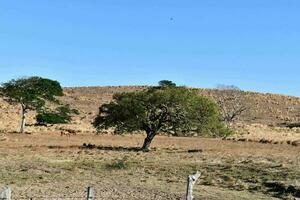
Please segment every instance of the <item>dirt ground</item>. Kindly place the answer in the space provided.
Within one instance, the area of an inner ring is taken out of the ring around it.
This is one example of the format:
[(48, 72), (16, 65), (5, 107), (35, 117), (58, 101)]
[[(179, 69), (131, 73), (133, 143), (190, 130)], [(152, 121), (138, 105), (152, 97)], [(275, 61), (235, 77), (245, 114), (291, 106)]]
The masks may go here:
[(13, 199), (85, 199), (87, 186), (93, 186), (96, 191), (96, 199), (184, 199), (187, 175), (199, 171), (203, 174), (194, 189), (195, 199), (293, 199), (300, 196), (300, 147), (286, 144), (263, 144), (252, 142), (228, 141), (219, 139), (197, 138), (186, 138), (159, 136), (154, 139), (153, 148), (148, 154), (137, 151), (143, 141), (143, 135), (128, 135), (124, 136), (84, 134), (69, 137), (61, 136), (57, 133), (38, 133), (29, 135), (11, 134), (5, 134), (5, 140), (0, 141), (0, 186), (9, 185), (13, 190)]

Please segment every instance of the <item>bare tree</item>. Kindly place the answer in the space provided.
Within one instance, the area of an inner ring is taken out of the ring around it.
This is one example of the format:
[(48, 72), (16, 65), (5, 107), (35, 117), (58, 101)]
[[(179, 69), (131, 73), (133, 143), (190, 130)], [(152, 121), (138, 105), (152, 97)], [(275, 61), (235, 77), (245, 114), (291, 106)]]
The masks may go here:
[(240, 91), (242, 90), (238, 87), (234, 85), (230, 85), (218, 84), (217, 87), (218, 90), (231, 90)]
[(231, 86), (230, 87), (226, 87), (218, 88), (217, 94), (215, 98), (220, 108), (222, 116), (222, 121), (223, 121), (228, 124), (230, 124), (238, 119), (241, 114), (245, 112), (248, 108), (246, 104), (244, 93), (238, 87), (234, 86), (235, 87)]

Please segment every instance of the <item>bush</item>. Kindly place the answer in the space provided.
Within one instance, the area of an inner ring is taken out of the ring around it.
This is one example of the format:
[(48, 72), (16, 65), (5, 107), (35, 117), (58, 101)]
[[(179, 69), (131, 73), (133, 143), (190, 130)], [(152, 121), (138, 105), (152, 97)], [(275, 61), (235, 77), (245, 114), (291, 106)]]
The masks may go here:
[(37, 123), (40, 124), (65, 124), (70, 122), (71, 120), (72, 114), (74, 114), (78, 115), (79, 113), (79, 111), (75, 109), (71, 109), (69, 105), (64, 105), (66, 106), (61, 106), (56, 109), (56, 111), (47, 111), (41, 110), (36, 117)]
[(68, 117), (64, 116), (59, 113), (43, 112), (44, 113), (39, 113), (36, 117), (38, 124), (65, 124), (70, 122), (70, 117)]
[(106, 165), (107, 170), (108, 169), (117, 170), (123, 169), (127, 169), (129, 168), (129, 164), (128, 157), (126, 156), (124, 157), (123, 158), (114, 160), (110, 163)]
[(215, 129), (212, 135), (210, 136), (215, 137), (221, 137), (225, 138), (229, 136), (234, 134), (234, 131), (225, 125), (223, 124), (218, 124)]

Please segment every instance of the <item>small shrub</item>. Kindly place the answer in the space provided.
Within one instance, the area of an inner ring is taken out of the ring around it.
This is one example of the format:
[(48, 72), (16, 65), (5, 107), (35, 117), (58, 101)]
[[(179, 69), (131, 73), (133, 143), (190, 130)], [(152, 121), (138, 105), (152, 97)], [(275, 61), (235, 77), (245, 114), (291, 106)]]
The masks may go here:
[(215, 132), (214, 130), (214, 135), (212, 136), (217, 137), (221, 137), (225, 138), (234, 134), (235, 133), (233, 129), (232, 131), (232, 129), (228, 127), (223, 124), (218, 124), (216, 127)]
[(66, 116), (63, 116), (58, 113), (42, 112), (44, 113), (39, 113), (36, 117), (38, 124), (64, 124), (68, 123), (70, 119), (65, 117)]
[(128, 157), (126, 156), (124, 157), (123, 158), (114, 160), (110, 163), (106, 165), (107, 170), (108, 169), (117, 170), (124, 169), (128, 169), (130, 164), (128, 160)]
[(79, 113), (79, 111), (75, 109), (71, 109), (69, 105), (59, 106), (55, 111), (47, 111), (41, 110), (39, 111), (37, 116), (36, 117), (38, 124), (65, 124), (70, 122), (72, 114), (74, 114), (78, 115)]

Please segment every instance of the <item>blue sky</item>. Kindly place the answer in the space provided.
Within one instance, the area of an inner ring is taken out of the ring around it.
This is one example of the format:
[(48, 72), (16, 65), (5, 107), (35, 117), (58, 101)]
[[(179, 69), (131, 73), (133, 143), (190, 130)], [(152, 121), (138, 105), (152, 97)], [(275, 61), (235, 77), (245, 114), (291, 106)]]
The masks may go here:
[(23, 76), (38, 75), (58, 80), (65, 86), (126, 85), (155, 85), (159, 80), (166, 79), (172, 80), (180, 85), (212, 88), (219, 84), (233, 84), (245, 90), (278, 93), (300, 96), (299, 84), (300, 86), (300, 0), (294, 0), (130, 0), (0, 0), (0, 82)]

